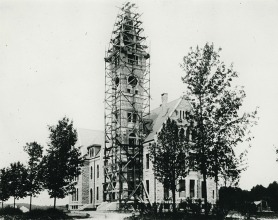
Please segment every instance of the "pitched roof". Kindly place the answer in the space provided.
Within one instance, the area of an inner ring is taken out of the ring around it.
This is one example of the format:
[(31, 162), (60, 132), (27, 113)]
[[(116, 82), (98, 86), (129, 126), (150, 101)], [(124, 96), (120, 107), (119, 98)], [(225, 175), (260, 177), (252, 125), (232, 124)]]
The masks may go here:
[(149, 117), (152, 121), (152, 126), (151, 124), (152, 129), (149, 135), (146, 137), (145, 142), (147, 142), (153, 140), (155, 135), (158, 133), (161, 128), (163, 124), (166, 120), (172, 113), (179, 103), (181, 99), (182, 98), (178, 98), (178, 99), (172, 101), (166, 104), (166, 108), (164, 112), (162, 106), (162, 105), (157, 108), (152, 110)]
[(77, 130), (78, 139), (77, 142), (75, 146), (77, 147), (81, 147), (81, 150), (82, 154), (87, 152), (87, 147), (94, 145), (99, 145), (103, 146), (104, 144), (104, 133), (103, 131), (87, 129), (79, 128)]

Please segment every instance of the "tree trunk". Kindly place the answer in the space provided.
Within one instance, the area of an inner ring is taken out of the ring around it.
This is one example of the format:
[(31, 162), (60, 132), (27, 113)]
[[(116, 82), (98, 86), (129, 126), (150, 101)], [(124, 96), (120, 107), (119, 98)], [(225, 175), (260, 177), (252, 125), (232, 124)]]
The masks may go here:
[(176, 201), (175, 188), (176, 187), (172, 186), (172, 191), (173, 205), (173, 211), (175, 214), (176, 210)]
[(32, 194), (30, 194), (30, 203), (29, 212), (31, 212), (32, 206)]
[(15, 196), (14, 198), (14, 210), (15, 208)]
[(54, 211), (56, 208), (56, 197), (54, 197)]
[(2, 199), (2, 208), (3, 210), (3, 205), (4, 201)]
[(216, 205), (218, 203), (219, 199), (218, 186), (218, 180), (216, 180), (216, 190), (215, 194), (216, 198)]
[(205, 187), (204, 188), (204, 200), (205, 212), (205, 216), (208, 216), (208, 212), (207, 199), (207, 183), (206, 178), (207, 180), (206, 171), (204, 171), (203, 174), (203, 179)]

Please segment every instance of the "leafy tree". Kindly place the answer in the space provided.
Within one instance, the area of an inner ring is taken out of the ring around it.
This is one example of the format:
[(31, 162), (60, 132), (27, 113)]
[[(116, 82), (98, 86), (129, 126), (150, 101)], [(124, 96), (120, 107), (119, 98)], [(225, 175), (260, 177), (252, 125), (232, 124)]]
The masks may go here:
[(8, 185), (9, 187), (8, 179), (8, 175), (7, 175), (8, 173), (6, 169), (7, 168), (2, 168), (0, 171), (0, 198), (2, 202), (2, 207), (3, 209), (3, 205), (4, 201), (8, 200), (10, 196), (9, 194), (8, 187), (9, 189)]
[(259, 200), (263, 200), (261, 199), (266, 200), (267, 198), (267, 188), (263, 187), (265, 186), (259, 185), (257, 185), (253, 187), (252, 188), (250, 191), (250, 197), (251, 197), (253, 201)]
[(157, 179), (163, 184), (166, 189), (171, 189), (172, 193), (173, 201), (173, 211), (176, 211), (175, 203), (175, 199), (176, 183), (179, 178), (186, 176), (188, 170), (186, 165), (188, 161), (187, 160), (187, 144), (186, 139), (183, 128), (179, 128), (175, 120), (171, 120), (169, 117), (164, 125), (158, 135), (157, 145), (150, 146), (150, 154), (152, 161), (153, 165), (153, 169)]
[(269, 184), (269, 185), (266, 190), (267, 190), (268, 200), (267, 200), (270, 207), (271, 207), (272, 211), (278, 211), (278, 184), (275, 180), (273, 183)]
[(28, 183), (27, 178), (28, 175), (26, 167), (21, 163), (19, 162), (14, 162), (16, 163), (11, 163), (9, 168), (5, 171), (7, 171), (6, 175), (8, 182), (8, 187), (9, 195), (14, 197), (14, 209), (15, 207), (15, 200), (20, 198), (24, 198), (27, 194), (27, 187)]
[(27, 186), (28, 194), (30, 197), (30, 210), (29, 208), (30, 212), (32, 208), (32, 197), (41, 192), (42, 188), (42, 180), (40, 177), (40, 172), (41, 172), (40, 168), (40, 164), (42, 160), (43, 147), (36, 142), (30, 142), (32, 143), (27, 143), (24, 147), (24, 151), (29, 155), (28, 168), (27, 166), (28, 178), (28, 182)]
[(235, 157), (234, 147), (244, 141), (250, 141), (249, 131), (249, 127), (255, 124), (255, 120), (256, 112), (239, 114), (240, 108), (246, 95), (243, 89), (232, 85), (232, 81), (238, 77), (238, 74), (233, 70), (233, 66), (227, 67), (220, 59), (219, 52), (222, 50), (215, 51), (213, 45), (206, 44), (203, 49), (198, 47), (195, 50), (191, 49), (187, 56), (184, 57), (181, 66), (185, 72), (185, 76), (181, 79), (187, 85), (188, 96), (191, 100), (192, 106), (192, 119), (195, 124), (194, 130), (195, 136), (195, 145), (192, 145), (195, 153), (194, 158), (195, 168), (201, 171), (205, 185), (204, 192), (205, 209), (207, 215), (207, 190), (206, 181), (208, 176), (213, 176), (218, 186), (218, 177), (221, 172), (227, 169), (236, 168), (240, 161)]
[(56, 198), (63, 198), (71, 192), (74, 188), (75, 182), (72, 180), (79, 175), (80, 175), (84, 160), (81, 156), (81, 154), (78, 149), (74, 148), (74, 146), (77, 140), (77, 135), (76, 131), (73, 127), (73, 122), (68, 120), (65, 116), (62, 120), (59, 120), (57, 125), (53, 126), (49, 126), (50, 135), (49, 137), (50, 141), (48, 145), (49, 145), (49, 149), (47, 149), (47, 155), (43, 159), (42, 165), (43, 169), (43, 173), (44, 185), (48, 191), (51, 198), (54, 198), (54, 209), (56, 206)]

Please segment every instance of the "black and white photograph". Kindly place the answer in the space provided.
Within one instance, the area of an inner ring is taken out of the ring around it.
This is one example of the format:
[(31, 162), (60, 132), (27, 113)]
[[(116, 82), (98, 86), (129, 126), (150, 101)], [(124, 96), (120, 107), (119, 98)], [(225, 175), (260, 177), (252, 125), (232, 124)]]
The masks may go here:
[(159, 220), (182, 219), (187, 220), (278, 219), (278, 101), (278, 2), (273, 0), (196, 0), (137, 0), (131, 1), (109, 0), (0, 0), (0, 210), (0, 219), (6, 220), (15, 219), (68, 219)]

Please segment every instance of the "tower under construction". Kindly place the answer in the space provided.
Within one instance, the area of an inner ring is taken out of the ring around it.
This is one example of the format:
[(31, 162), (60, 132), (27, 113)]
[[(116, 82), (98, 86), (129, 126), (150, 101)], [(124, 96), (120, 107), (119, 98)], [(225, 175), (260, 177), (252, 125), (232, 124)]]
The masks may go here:
[(109, 46), (105, 56), (105, 138), (104, 161), (104, 172), (103, 195), (103, 201), (118, 202), (120, 210), (127, 202), (143, 196), (143, 185), (142, 181), (143, 175), (143, 142), (145, 138), (144, 121), (150, 113), (150, 57), (147, 51), (146, 38), (143, 34), (142, 22), (140, 20), (141, 14), (137, 13), (135, 4), (126, 3), (120, 9), (115, 22)]

